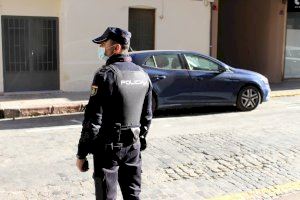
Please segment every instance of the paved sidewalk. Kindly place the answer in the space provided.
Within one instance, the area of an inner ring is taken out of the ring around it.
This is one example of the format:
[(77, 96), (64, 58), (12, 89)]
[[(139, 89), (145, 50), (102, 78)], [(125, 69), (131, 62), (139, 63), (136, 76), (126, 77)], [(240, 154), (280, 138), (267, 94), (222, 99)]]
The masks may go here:
[[(11, 93), (0, 95), (0, 118), (12, 118), (34, 116), (44, 115), (63, 114), (68, 113), (81, 112), (86, 104), (89, 96), (89, 92), (74, 92), (48, 91), (50, 92), (18, 93)], [(271, 97), (289, 96), (300, 95), (300, 79), (295, 79), (276, 84), (271, 84)]]
[(47, 92), (23, 93), (12, 93), (8, 94), (0, 95), (0, 118), (10, 118), (23, 117), (45, 115), (62, 114), (78, 112), (82, 112), (83, 108), (88, 102), (89, 92), (70, 92), (52, 91)]
[(285, 195), (279, 198), (275, 199), (276, 200), (299, 200), (300, 198), (300, 192), (296, 192), (298, 193), (288, 194), (290, 195)]

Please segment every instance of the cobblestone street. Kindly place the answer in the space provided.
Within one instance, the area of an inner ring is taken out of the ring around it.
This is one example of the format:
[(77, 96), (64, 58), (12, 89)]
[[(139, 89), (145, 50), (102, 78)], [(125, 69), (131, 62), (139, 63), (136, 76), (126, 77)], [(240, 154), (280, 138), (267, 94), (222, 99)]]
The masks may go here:
[[(274, 199), (279, 196), (300, 190), (300, 97), (273, 98), (269, 103), (262, 105), (255, 111), (244, 113), (232, 111), (207, 113), (196, 113), (179, 116), (159, 116), (154, 119), (148, 141), (149, 145), (146, 151), (142, 153), (143, 161), (143, 178), (142, 199), (208, 199), (212, 200), (231, 199)], [(94, 199), (94, 189), (92, 175), (92, 169), (85, 173), (80, 173), (75, 166), (75, 156), (80, 130), (80, 117), (75, 116), (68, 119), (60, 118), (56, 121), (66, 121), (65, 125), (53, 126), (51, 120), (44, 127), (20, 129), (18, 122), (26, 126), (21, 120), (15, 120), (15, 125), (8, 121), (0, 121), (0, 157), (2, 161), (0, 165), (0, 199)], [(27, 125), (43, 122), (29, 120)], [(89, 156), (90, 165), (92, 166), (92, 160)], [(74, 124), (66, 124), (70, 120)], [(120, 192), (118, 199), (122, 199)]]

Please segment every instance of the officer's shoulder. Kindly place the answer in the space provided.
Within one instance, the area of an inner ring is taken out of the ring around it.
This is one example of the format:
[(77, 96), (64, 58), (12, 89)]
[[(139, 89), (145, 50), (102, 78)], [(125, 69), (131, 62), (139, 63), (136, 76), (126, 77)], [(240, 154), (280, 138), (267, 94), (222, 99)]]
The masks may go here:
[(114, 73), (111, 68), (108, 68), (107, 66), (103, 66), (101, 67), (96, 71), (95, 75), (95, 79), (99, 81), (103, 81), (102, 82), (107, 80), (108, 79), (112, 79), (114, 77)]
[(100, 67), (96, 72), (96, 75), (100, 76), (104, 76), (108, 73), (110, 72), (114, 72), (114, 69), (112, 67), (104, 65), (105, 66)]
[(135, 64), (136, 63), (131, 62), (136, 68), (137, 69), (140, 71), (142, 71), (146, 73), (143, 68), (139, 65)]
[(148, 74), (144, 69), (144, 68), (134, 63), (137, 68), (138, 69), (140, 69), (138, 70), (144, 72), (145, 76), (146, 74), (148, 78), (149, 75)]

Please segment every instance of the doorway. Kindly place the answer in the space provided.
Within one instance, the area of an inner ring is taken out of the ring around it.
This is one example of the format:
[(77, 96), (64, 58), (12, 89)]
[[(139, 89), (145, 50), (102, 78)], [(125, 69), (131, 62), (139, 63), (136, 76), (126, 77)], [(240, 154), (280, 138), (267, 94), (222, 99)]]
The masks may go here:
[(131, 46), (133, 50), (153, 50), (154, 48), (155, 34), (155, 9), (145, 9), (129, 8), (129, 30), (132, 34), (131, 42)]
[(35, 17), (13, 16), (2, 16), (1, 20), (2, 24), (3, 57), (4, 83), (4, 92), (40, 91), (45, 90), (59, 90), (59, 84), (58, 43), (58, 18), (54, 17)]

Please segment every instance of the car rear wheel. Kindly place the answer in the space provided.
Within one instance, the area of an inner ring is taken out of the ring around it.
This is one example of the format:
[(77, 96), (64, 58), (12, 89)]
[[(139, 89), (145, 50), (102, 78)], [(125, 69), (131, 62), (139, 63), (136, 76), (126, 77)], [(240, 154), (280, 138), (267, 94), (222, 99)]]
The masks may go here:
[(261, 95), (259, 89), (253, 86), (247, 86), (243, 88), (240, 90), (237, 100), (237, 108), (242, 111), (249, 111), (253, 110), (260, 104), (261, 100)]

